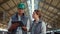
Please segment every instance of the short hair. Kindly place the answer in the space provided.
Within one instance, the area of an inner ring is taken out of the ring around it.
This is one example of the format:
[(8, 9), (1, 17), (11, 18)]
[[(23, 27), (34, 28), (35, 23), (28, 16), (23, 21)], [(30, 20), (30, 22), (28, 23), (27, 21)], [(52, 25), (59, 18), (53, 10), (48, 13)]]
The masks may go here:
[(35, 13), (36, 11), (36, 13), (39, 17), (40, 18), (41, 18), (41, 14), (40, 10), (34, 10)]

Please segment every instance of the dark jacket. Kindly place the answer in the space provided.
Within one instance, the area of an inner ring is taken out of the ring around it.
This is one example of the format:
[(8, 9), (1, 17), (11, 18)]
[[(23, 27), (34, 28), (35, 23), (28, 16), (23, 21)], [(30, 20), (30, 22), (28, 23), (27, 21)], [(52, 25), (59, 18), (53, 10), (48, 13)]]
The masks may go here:
[[(46, 27), (44, 26), (46, 26), (45, 23), (44, 23), (41, 21), (40, 21), (37, 23), (36, 24), (34, 20), (31, 27), (31, 34), (46, 34)], [(42, 25), (43, 23), (44, 25)], [(45, 27), (45, 31), (44, 29)]]
[[(23, 14), (24, 15), (20, 17), (22, 22), (25, 26), (27, 25), (28, 17)], [(19, 21), (18, 14), (17, 12), (16, 14), (11, 17), (12, 21)], [(22, 30), (22, 34), (26, 34), (28, 33)], [(17, 27), (17, 29), (18, 29), (18, 28)]]

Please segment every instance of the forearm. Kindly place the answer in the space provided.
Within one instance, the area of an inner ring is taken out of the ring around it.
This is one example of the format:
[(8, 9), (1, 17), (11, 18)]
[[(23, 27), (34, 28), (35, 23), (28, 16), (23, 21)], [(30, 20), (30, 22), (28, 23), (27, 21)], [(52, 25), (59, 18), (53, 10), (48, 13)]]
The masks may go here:
[(40, 30), (42, 30), (41, 34), (46, 34), (46, 25), (43, 21), (42, 25), (42, 29)]

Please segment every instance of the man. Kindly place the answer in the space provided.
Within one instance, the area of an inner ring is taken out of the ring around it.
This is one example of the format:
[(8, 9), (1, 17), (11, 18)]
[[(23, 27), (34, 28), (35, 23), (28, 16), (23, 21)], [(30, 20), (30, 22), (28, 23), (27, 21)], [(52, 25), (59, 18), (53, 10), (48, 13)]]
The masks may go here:
[[(18, 12), (10, 18), (10, 20), (8, 24), (8, 29), (9, 29), (12, 23), (10, 22), (15, 21), (22, 21), (25, 26), (27, 26), (28, 19), (27, 15), (26, 17), (24, 13), (25, 5), (24, 3), (20, 3), (19, 5), (18, 3), (17, 9), (18, 7)], [(15, 30), (14, 34), (27, 34), (27, 32), (23, 31), (21, 27), (18, 27), (17, 30)]]

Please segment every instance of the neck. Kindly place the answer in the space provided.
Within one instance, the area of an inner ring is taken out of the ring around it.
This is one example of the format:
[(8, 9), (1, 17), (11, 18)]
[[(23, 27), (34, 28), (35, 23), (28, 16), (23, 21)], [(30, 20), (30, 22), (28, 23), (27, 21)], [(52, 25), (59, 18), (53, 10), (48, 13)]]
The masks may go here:
[(37, 24), (39, 20), (39, 19), (40, 18), (36, 18), (35, 20)]
[(24, 14), (19, 14), (17, 15), (22, 16)]

